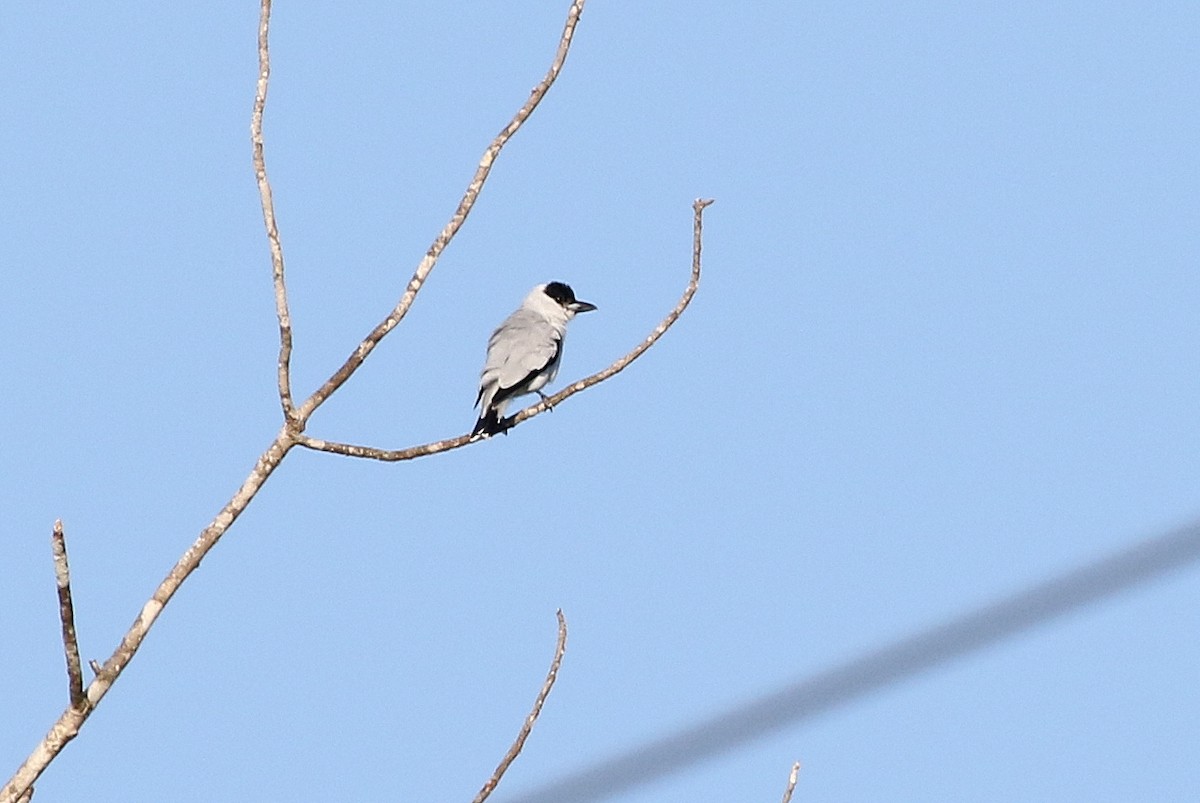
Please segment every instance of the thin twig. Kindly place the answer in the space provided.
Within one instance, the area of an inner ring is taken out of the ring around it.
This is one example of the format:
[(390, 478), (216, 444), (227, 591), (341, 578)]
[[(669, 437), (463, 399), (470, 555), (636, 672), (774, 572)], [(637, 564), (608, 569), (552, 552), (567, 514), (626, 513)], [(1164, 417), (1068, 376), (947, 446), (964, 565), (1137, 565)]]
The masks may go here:
[[(678, 303), (644, 340), (605, 369), (572, 384), (550, 397), (515, 414), (512, 419), (514, 426), (556, 406), (566, 399), (617, 374), (653, 346), (678, 319), (690, 303), (698, 288), (701, 274), (702, 230), (703, 210), (714, 201), (698, 199), (693, 203), (694, 217), (694, 230), (691, 274), (687, 285)], [(388, 462), (399, 462), (456, 449), (481, 440), (464, 435), (403, 449), (393, 450), (328, 441), (298, 434), (296, 441), (298, 445), (311, 449), (351, 457), (372, 459)]]
[(790, 774), (788, 783), (781, 803), (790, 803), (797, 781), (801, 765), (798, 761), (793, 764)]
[(473, 803), (483, 803), (495, 789), (510, 766), (520, 753), (556, 680), (558, 671), (566, 648), (567, 626), (563, 612), (560, 608), (556, 613), (558, 624), (558, 633), (555, 654), (544, 682), (530, 713), (526, 718), (516, 739), (489, 779), (480, 790)]
[(583, 11), (586, 0), (574, 0), (570, 8), (553, 62), (541, 82), (533, 89), (529, 98), (487, 147), (474, 175), (454, 213), (417, 267), (397, 305), (367, 336), (334, 374), (297, 409), (297, 421), (302, 428), (314, 411), (356, 371), (378, 344), (406, 315), (441, 254), (461, 228), (471, 211), (500, 151), (531, 115), (557, 78), (566, 60), (577, 24)]
[(52, 550), (59, 604), (59, 610), (68, 679), (69, 698), (71, 706), (87, 705), (83, 690), (82, 669), (74, 618), (74, 609), (70, 581), (70, 573), (62, 521), (56, 519), (52, 535)]
[(290, 361), (293, 345), (293, 334), (285, 281), (284, 257), (275, 215), (272, 190), (265, 164), (262, 124), (270, 74), (270, 62), (268, 41), (271, 0), (261, 0), (258, 40), (259, 73), (251, 123), (254, 168), (259, 191), (265, 227), (272, 260), (272, 273), (280, 343), (277, 366), (278, 391), (285, 421), (291, 422), (296, 419), (290, 379)]

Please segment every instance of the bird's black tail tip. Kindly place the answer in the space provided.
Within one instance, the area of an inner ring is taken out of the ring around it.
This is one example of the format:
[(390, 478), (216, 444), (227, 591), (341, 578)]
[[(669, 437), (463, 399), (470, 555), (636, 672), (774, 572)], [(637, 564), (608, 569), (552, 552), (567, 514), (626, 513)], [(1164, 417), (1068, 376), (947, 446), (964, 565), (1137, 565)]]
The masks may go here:
[(472, 437), (490, 437), (495, 434), (504, 433), (513, 426), (512, 418), (500, 418), (495, 409), (487, 408), (480, 416), (471, 433)]

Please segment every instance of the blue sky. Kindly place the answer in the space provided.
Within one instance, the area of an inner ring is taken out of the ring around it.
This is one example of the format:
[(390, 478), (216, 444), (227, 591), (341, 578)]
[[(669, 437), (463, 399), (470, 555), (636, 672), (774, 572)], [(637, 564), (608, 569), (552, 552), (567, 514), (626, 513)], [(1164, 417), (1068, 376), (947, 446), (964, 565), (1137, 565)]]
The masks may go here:
[[(470, 800), (508, 747), (543, 680), (562, 607), (571, 635), (559, 682), (524, 752), (492, 800), (503, 800), (1200, 516), (1200, 278), (1199, 13), (1193, 3), (931, 4), (591, 2), (560, 82), (503, 154), (481, 199), (405, 321), (311, 422), (310, 435), (395, 448), (467, 432), (487, 334), (537, 281), (564, 280), (601, 309), (573, 324), (559, 384), (602, 368), (642, 338), (674, 303), (688, 278), (692, 199), (709, 196), (702, 289), (682, 321), (634, 367), (500, 439), (398, 466), (295, 451), (171, 604), (125, 675), (38, 786), (44, 801)], [(237, 487), (279, 426), (271, 277), (247, 138), (256, 71), (254, 4), (10, 4), (0, 18), (5, 125), (0, 126), (0, 323), (5, 371), (0, 544), (0, 756), (8, 776), (62, 710), (66, 696), (48, 540), (54, 518), (66, 521), (83, 658), (106, 659), (158, 581)], [(1192, 746), (1200, 739), (1200, 573), (1193, 565), (614, 799), (626, 801), (778, 800), (793, 760), (804, 762), (795, 800), (1195, 800), (1200, 780)], [(389, 309), (460, 196), (482, 151), (548, 67), (568, 4), (307, 4), (276, 7), (265, 138), (291, 289), (298, 394), (318, 385)]]

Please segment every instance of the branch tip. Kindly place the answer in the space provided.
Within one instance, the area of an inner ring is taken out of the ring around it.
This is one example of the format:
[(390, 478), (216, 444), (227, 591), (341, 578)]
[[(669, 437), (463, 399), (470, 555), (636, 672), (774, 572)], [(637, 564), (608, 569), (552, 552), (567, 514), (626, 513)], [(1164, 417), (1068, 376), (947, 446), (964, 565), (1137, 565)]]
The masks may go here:
[(781, 803), (790, 803), (798, 778), (799, 772), (802, 764), (798, 761), (793, 764), (789, 777), (789, 781), (782, 799)]

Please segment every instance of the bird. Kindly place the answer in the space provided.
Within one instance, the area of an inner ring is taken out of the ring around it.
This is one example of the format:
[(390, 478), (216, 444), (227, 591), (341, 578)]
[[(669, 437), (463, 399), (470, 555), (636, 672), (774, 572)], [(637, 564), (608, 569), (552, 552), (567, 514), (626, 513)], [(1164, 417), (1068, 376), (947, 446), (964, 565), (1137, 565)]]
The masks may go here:
[(535, 393), (547, 400), (541, 389), (556, 377), (561, 363), (562, 351), (567, 326), (577, 313), (597, 310), (594, 304), (576, 299), (571, 287), (563, 282), (553, 281), (535, 286), (525, 298), (520, 307), (505, 319), (490, 337), (475, 406), (480, 407), (480, 414), (472, 432), (472, 438), (485, 438), (508, 430), (513, 426), (511, 418), (504, 418), (504, 412), (510, 401), (519, 396)]

